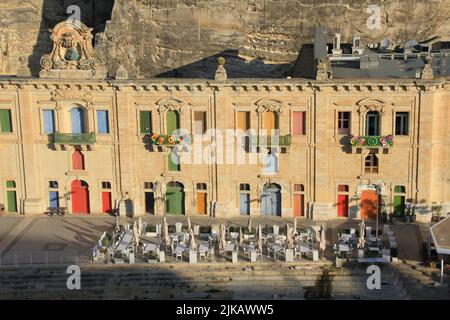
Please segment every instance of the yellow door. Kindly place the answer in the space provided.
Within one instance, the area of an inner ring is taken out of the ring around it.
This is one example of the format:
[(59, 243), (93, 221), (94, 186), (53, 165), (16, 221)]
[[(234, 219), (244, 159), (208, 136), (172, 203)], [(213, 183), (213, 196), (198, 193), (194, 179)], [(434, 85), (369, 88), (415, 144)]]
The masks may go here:
[(207, 200), (206, 196), (207, 194), (202, 192), (198, 192), (197, 195), (197, 214), (204, 215), (208, 214), (207, 213), (206, 206), (207, 208)]

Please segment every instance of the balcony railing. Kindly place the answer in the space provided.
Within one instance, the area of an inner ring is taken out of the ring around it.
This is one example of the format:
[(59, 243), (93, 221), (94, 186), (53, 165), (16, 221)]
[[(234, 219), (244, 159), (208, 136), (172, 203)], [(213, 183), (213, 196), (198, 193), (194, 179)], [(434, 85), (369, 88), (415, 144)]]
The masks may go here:
[(387, 136), (353, 136), (350, 140), (352, 147), (356, 147), (363, 148), (363, 147), (370, 148), (386, 148), (393, 147), (394, 143), (392, 134)]
[(287, 135), (283, 136), (254, 136), (250, 138), (252, 146), (269, 146), (267, 147), (274, 146), (287, 147), (291, 145), (291, 135)]
[(54, 133), (49, 136), (50, 138), (50, 142), (55, 144), (78, 145), (92, 145), (96, 143), (96, 134), (94, 133), (82, 133), (78, 134), (58, 133)]

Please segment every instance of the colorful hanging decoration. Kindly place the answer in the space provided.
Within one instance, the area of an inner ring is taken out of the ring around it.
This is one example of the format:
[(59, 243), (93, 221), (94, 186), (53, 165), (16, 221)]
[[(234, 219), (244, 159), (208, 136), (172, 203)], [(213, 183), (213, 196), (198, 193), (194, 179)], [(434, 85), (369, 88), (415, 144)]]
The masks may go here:
[(351, 145), (354, 147), (391, 147), (393, 146), (393, 138), (392, 134), (387, 136), (353, 136), (350, 140)]
[(189, 144), (190, 142), (190, 137), (188, 134), (178, 135), (173, 134), (171, 135), (161, 135), (157, 133), (152, 133), (152, 136), (148, 135), (153, 144), (158, 145), (170, 145), (185, 144)]

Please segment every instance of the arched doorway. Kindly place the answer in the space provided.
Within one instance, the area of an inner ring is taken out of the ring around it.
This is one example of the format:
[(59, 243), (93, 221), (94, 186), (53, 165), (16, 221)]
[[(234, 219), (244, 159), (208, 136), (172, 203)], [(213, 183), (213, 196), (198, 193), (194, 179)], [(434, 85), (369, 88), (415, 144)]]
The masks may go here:
[(85, 181), (81, 180), (74, 180), (71, 185), (72, 213), (76, 214), (85, 213), (90, 213), (89, 196), (89, 185)]
[(281, 189), (280, 185), (274, 183), (270, 183), (265, 185), (263, 191), (261, 199), (261, 214), (264, 216), (281, 216)]
[(76, 107), (71, 110), (71, 119), (72, 133), (74, 134), (78, 134), (85, 133), (85, 117), (83, 108), (79, 107)]
[(182, 183), (176, 182), (168, 182), (166, 190), (166, 214), (172, 214), (181, 215), (185, 214), (185, 206), (184, 187)]

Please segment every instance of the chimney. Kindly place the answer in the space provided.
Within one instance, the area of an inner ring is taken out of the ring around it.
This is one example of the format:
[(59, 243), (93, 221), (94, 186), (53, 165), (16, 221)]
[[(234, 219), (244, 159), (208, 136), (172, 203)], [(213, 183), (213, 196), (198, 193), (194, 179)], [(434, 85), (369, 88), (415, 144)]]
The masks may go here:
[(340, 55), (342, 54), (341, 43), (341, 37), (340, 33), (336, 33), (334, 34), (333, 43), (333, 47), (332, 51), (333, 55)]
[(314, 59), (317, 60), (321, 58), (327, 58), (328, 54), (327, 39), (327, 29), (324, 27), (317, 27), (316, 30), (315, 34), (314, 47)]

